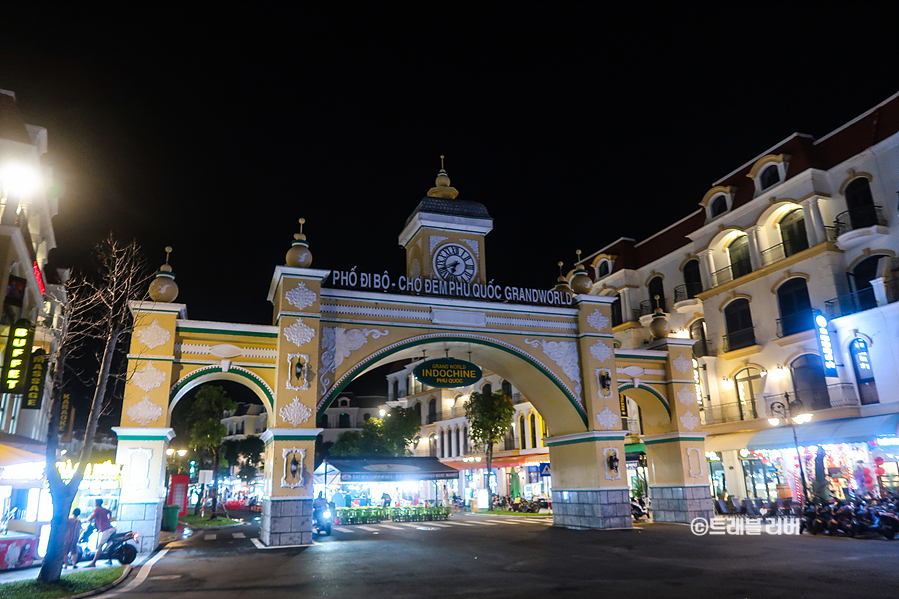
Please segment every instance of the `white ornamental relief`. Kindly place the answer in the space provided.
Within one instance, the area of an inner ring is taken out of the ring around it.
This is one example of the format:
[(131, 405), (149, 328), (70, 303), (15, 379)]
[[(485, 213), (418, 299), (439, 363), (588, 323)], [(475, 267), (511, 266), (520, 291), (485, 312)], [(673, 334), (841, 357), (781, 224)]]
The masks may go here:
[(470, 247), (474, 253), (478, 258), (480, 257), (479, 248), (479, 243), (477, 240), (465, 239), (460, 240)]
[(595, 418), (598, 424), (607, 430), (611, 430), (617, 426), (621, 426), (621, 420), (620, 416), (612, 411), (606, 406), (602, 412), (596, 414)]
[(676, 370), (682, 374), (686, 373), (692, 368), (692, 364), (691, 360), (687, 359), (683, 355), (679, 355), (672, 363)]
[(609, 318), (604, 315), (597, 309), (591, 314), (587, 316), (588, 323), (598, 331), (602, 331), (604, 329), (608, 326), (610, 322)]
[(140, 329), (135, 332), (135, 335), (142, 344), (152, 350), (163, 345), (168, 342), (171, 337), (171, 333), (163, 327), (159, 325), (158, 320), (154, 320), (149, 326)]
[(284, 421), (291, 424), (295, 428), (308, 421), (312, 414), (312, 410), (308, 407), (300, 402), (299, 398), (295, 397), (290, 405), (280, 408), (279, 415)]
[(579, 370), (577, 345), (576, 342), (562, 341), (529, 340), (525, 339), (525, 343), (535, 348), (542, 347), (544, 353), (558, 365), (566, 376), (575, 384), (575, 395), (581, 396), (581, 379)]
[(349, 329), (342, 327), (322, 327), (321, 381), (323, 386), (322, 394), (326, 393), (330, 382), (326, 375), (335, 372), (343, 363), (346, 358), (353, 352), (361, 348), (368, 340), (369, 336), (374, 339), (389, 334), (389, 330), (380, 331), (366, 328), (360, 329)]
[(602, 341), (598, 341), (597, 343), (590, 347), (590, 351), (593, 356), (598, 360), (602, 362), (606, 361), (612, 355), (613, 351), (611, 348)]
[(313, 305), (317, 298), (317, 294), (306, 287), (305, 283), (300, 282), (297, 287), (287, 292), (285, 296), (289, 303), (301, 310)]
[(684, 386), (681, 390), (676, 393), (678, 400), (683, 404), (688, 407), (696, 403), (696, 394), (695, 389), (688, 386)]
[(699, 448), (693, 447), (686, 448), (686, 454), (689, 467), (689, 475), (693, 478), (700, 478), (702, 475), (702, 455)]
[(699, 418), (696, 415), (689, 411), (688, 411), (678, 419), (684, 428), (690, 431), (695, 430), (699, 426), (700, 422)]
[(156, 388), (160, 387), (167, 377), (164, 372), (158, 369), (151, 363), (148, 363), (142, 368), (134, 372), (132, 376), (132, 382), (146, 393)]
[(297, 322), (284, 329), (284, 334), (286, 338), (297, 346), (301, 346), (307, 343), (313, 339), (316, 331), (301, 321), (297, 321)]
[(151, 423), (159, 420), (163, 413), (162, 407), (150, 401), (149, 396), (145, 396), (141, 401), (130, 406), (126, 411), (129, 418), (139, 424), (139, 426), (144, 427)]
[(432, 235), (429, 237), (430, 249), (430, 253), (433, 254), (436, 247), (439, 243), (448, 239), (448, 237), (442, 236), (436, 236)]

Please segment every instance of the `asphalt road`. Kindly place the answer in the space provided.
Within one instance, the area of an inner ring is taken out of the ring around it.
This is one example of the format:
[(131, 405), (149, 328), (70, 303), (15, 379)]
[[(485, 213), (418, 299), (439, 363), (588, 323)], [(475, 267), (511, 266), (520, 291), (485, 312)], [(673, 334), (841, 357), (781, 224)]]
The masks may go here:
[(120, 599), (157, 599), (161, 597), (233, 599), (317, 598), (388, 599), (466, 597), (521, 598), (621, 596), (631, 598), (828, 598), (843, 599), (899, 596), (899, 541), (799, 536), (693, 536), (689, 527), (669, 524), (645, 524), (631, 531), (577, 531), (551, 527), (549, 521), (465, 514), (448, 522), (343, 526), (308, 548), (259, 549), (251, 540), (259, 534), (257, 524), (206, 531), (172, 543), (140, 584), (116, 595)]

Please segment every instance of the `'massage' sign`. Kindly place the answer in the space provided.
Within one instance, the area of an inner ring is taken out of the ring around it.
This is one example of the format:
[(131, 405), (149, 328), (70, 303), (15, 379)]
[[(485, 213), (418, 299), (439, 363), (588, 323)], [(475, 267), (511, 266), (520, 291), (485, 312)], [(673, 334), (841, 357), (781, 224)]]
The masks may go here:
[(450, 358), (443, 358), (424, 361), (415, 368), (413, 373), (416, 378), (423, 383), (437, 388), (451, 388), (462, 387), (474, 384), (482, 378), (482, 370), (477, 366), (469, 362)]

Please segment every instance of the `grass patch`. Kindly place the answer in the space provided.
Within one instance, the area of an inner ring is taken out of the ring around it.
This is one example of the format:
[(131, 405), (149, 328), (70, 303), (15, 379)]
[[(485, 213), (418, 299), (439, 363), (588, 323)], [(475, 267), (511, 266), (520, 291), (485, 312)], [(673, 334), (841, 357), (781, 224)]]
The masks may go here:
[(240, 523), (239, 521), (223, 517), (219, 517), (214, 520), (210, 520), (208, 517), (202, 518), (199, 516), (188, 515), (184, 517), (179, 517), (179, 522), (189, 525), (195, 528), (203, 528), (232, 525)]
[(503, 515), (510, 516), (533, 517), (552, 517), (552, 514), (528, 513), (500, 510), (479, 510), (476, 512), (471, 512), (477, 514)]
[(118, 579), (123, 573), (125, 566), (120, 567), (99, 569), (66, 574), (57, 583), (47, 583), (34, 580), (17, 581), (0, 584), (0, 599), (56, 599), (68, 597), (97, 589), (107, 585)]

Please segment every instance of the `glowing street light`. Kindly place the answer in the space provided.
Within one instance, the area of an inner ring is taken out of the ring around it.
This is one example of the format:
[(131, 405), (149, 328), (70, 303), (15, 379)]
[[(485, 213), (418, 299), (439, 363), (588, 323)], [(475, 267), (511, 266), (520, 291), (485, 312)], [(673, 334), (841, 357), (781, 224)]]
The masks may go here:
[(175, 451), (173, 448), (168, 448), (166, 451), (166, 455), (169, 456), (170, 456), (174, 455)]
[(803, 412), (794, 416), (792, 414), (793, 409), (802, 410), (803, 406), (802, 401), (798, 399), (792, 403), (788, 393), (784, 393), (784, 401), (774, 401), (769, 406), (769, 410), (774, 416), (768, 419), (770, 426), (779, 426), (781, 418), (785, 419), (790, 425), (792, 430), (794, 441), (794, 445), (799, 463), (800, 472), (804, 496), (807, 502), (809, 497), (803, 463), (799, 448), (796, 430), (796, 424), (803, 424), (811, 421), (813, 416), (811, 412)]
[(182, 457), (186, 456), (187, 452), (187, 450), (185, 449), (181, 449), (177, 450), (178, 457)]

